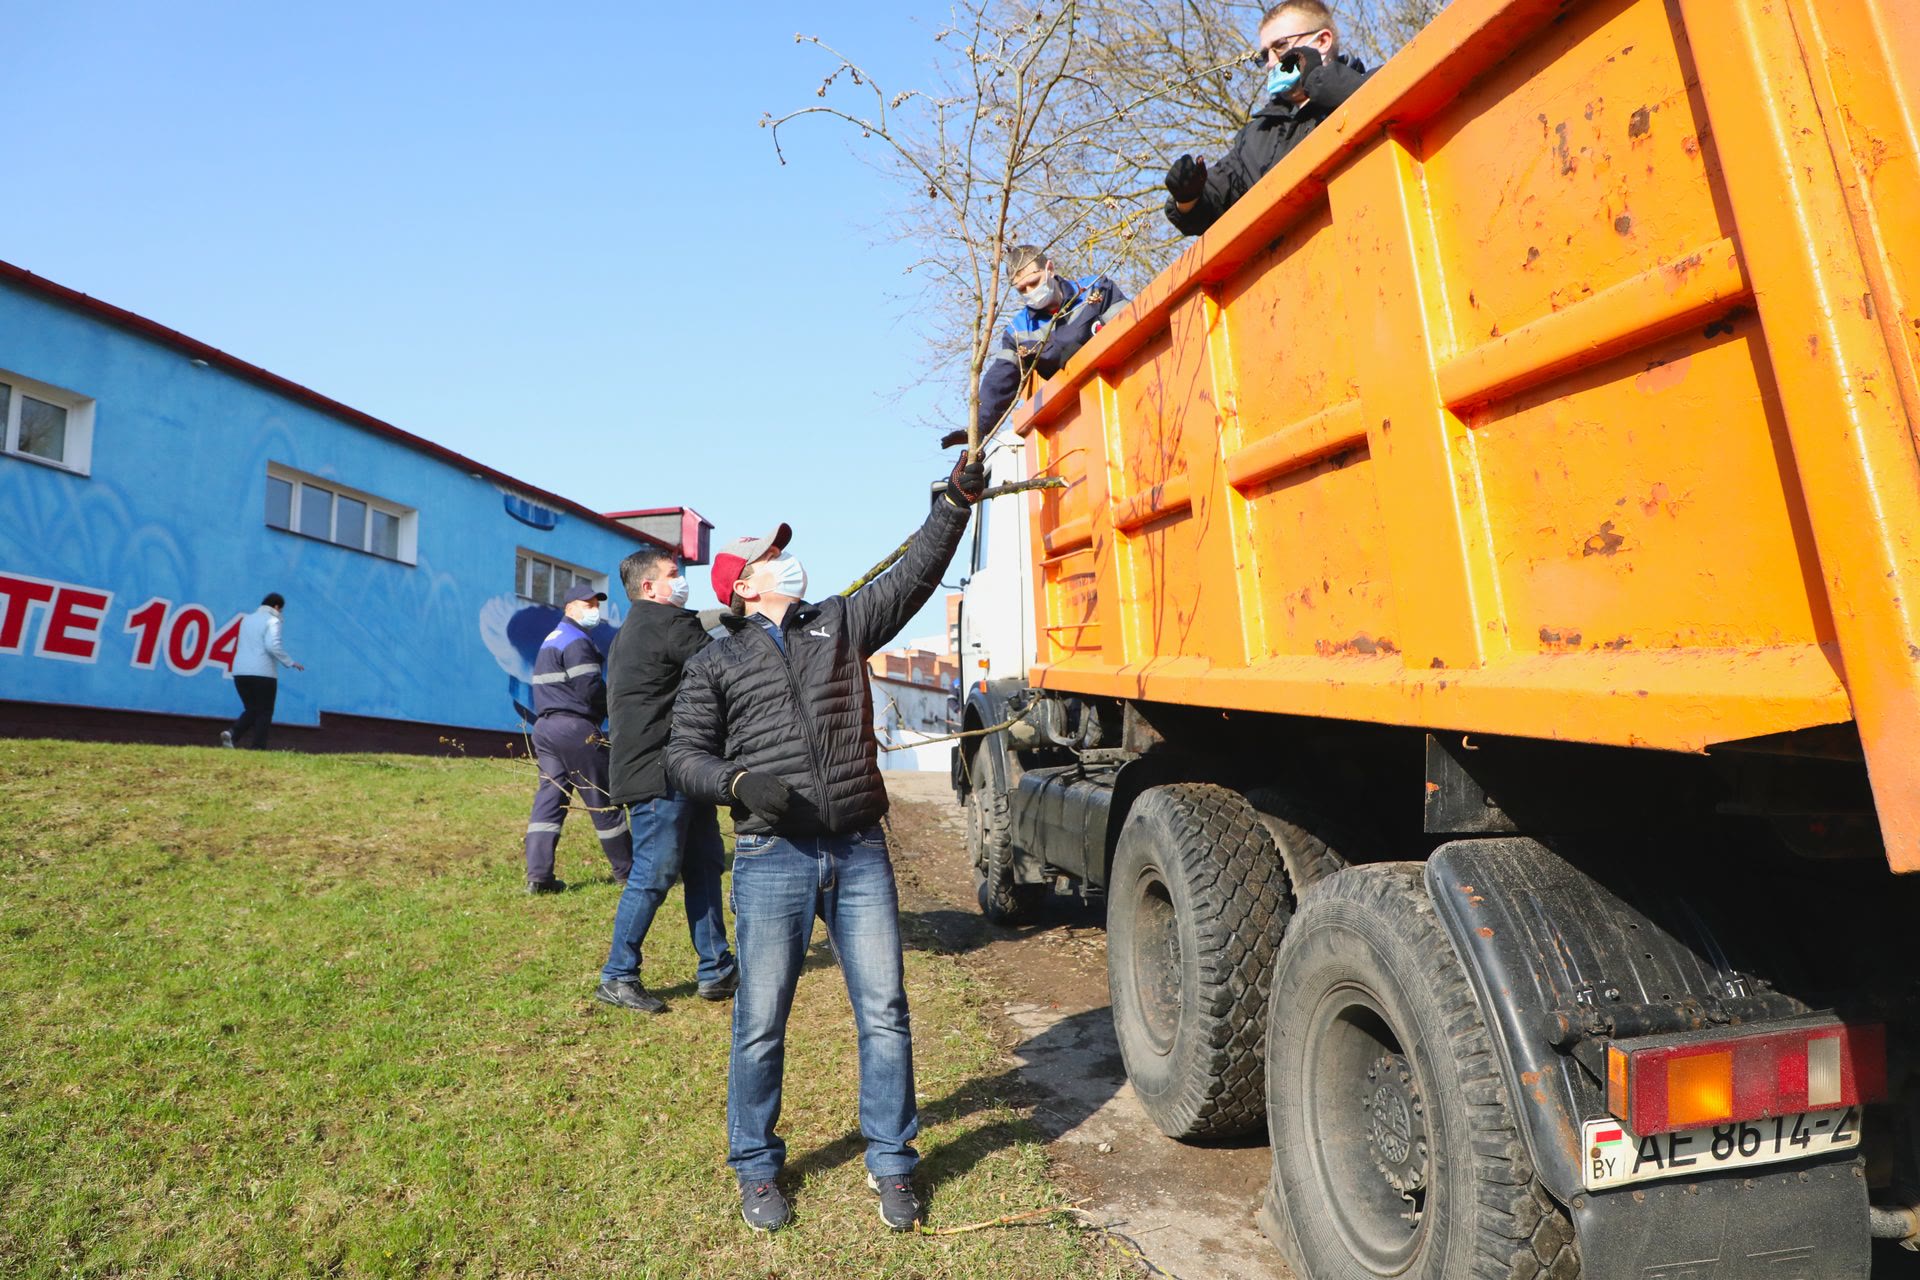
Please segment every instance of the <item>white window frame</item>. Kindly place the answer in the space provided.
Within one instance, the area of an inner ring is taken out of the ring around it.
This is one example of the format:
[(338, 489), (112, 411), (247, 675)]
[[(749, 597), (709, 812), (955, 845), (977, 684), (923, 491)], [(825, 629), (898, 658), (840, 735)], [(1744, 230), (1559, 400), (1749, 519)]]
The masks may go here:
[[(417, 563), (418, 531), (418, 511), (343, 484), (334, 480), (315, 476), (269, 461), (267, 468), (267, 478), (288, 483), (291, 487), (288, 523), (284, 528), (268, 523), (268, 528), (390, 562), (412, 566)], [(362, 542), (358, 547), (333, 540), (341, 496), (363, 504), (368, 508)], [(330, 494), (328, 518), (329, 532), (326, 538), (304, 532), (298, 527), (303, 492), (306, 488)], [(396, 556), (389, 557), (372, 549), (373, 527), (372, 513), (378, 511), (398, 520)]]
[[(0, 381), (8, 384), (10, 391), (4, 422), (0, 422), (0, 454), (83, 476), (90, 475), (96, 401), (91, 398), (0, 368)], [(58, 460), (19, 450), (18, 443), (23, 394), (66, 410), (67, 424), (64, 457)]]
[(561, 601), (540, 599), (531, 594), (532, 562), (537, 561), (547, 564), (550, 572), (556, 569), (565, 570), (575, 577), (584, 577), (599, 592), (607, 592), (608, 575), (597, 573), (591, 569), (558, 559), (548, 553), (532, 550), (523, 546), (515, 548), (516, 579), (514, 593), (518, 598), (536, 604), (563, 607)]

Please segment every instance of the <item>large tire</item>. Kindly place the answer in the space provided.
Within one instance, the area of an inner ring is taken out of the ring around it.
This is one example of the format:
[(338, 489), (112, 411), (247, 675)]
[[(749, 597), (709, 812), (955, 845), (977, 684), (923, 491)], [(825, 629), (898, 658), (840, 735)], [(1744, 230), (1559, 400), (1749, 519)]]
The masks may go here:
[(1291, 793), (1274, 787), (1252, 790), (1247, 795), (1273, 839), (1285, 866), (1295, 907), (1309, 888), (1349, 865), (1361, 842)]
[(1571, 1223), (1536, 1179), (1484, 1017), (1455, 950), (1437, 922), (1418, 864), (1392, 863), (1345, 869), (1318, 885), (1291, 922), (1273, 972), (1267, 1049), (1267, 1111), (1274, 1163), (1262, 1223), (1298, 1274), (1320, 1280), (1570, 1279), (1580, 1273)]
[(965, 808), (968, 852), (971, 860), (977, 904), (983, 915), (997, 924), (1018, 924), (1031, 917), (1048, 895), (1048, 885), (1017, 883), (1014, 872), (1010, 806), (1003, 759), (993, 744), (983, 744), (973, 757), (973, 774)]
[(1264, 1120), (1264, 1036), (1271, 961), (1291, 915), (1286, 880), (1276, 849), (1258, 815), (1241, 795), (1206, 783), (1149, 788), (1135, 803), (1120, 834), (1108, 890), (1108, 959), (1110, 995), (1117, 1037), (1130, 1082), (1151, 1120), (1168, 1136), (1184, 1139), (1222, 1137), (1259, 1129)]

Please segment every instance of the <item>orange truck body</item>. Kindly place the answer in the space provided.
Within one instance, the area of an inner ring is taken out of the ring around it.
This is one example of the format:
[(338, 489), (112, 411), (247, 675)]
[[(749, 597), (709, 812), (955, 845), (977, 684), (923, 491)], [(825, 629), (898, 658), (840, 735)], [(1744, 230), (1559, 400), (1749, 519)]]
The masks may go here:
[(1908, 0), (1458, 0), (1209, 230), (1019, 411), (1030, 471), (1068, 481), (1031, 499), (1038, 632), (1033, 686), (1065, 692), (1679, 752), (1852, 721), (1858, 729), (1891, 867), (1920, 871), (1920, 175), (1920, 5)]

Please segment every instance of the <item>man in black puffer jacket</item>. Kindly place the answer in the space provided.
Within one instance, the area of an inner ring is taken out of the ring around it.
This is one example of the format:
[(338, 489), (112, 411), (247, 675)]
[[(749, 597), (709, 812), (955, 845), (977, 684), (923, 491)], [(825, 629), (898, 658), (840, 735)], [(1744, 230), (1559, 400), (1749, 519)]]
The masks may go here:
[(1360, 87), (1368, 75), (1362, 62), (1340, 52), (1331, 8), (1320, 0), (1284, 0), (1264, 12), (1253, 60), (1266, 77), (1260, 104), (1227, 151), (1210, 169), (1205, 159), (1183, 154), (1170, 168), (1165, 180), (1169, 195), (1164, 212), (1174, 227), (1186, 235), (1200, 235)]
[(774, 1179), (784, 1165), (785, 1143), (774, 1133), (781, 1107), (786, 1022), (816, 916), (825, 921), (855, 1012), (860, 1058), (859, 1109), (869, 1175), (884, 1220), (895, 1230), (911, 1230), (921, 1211), (910, 1177), (919, 1159), (911, 1143), (919, 1129), (895, 885), (880, 820), (889, 805), (877, 758), (866, 664), (929, 599), (949, 562), (985, 483), (983, 467), (963, 456), (907, 552), (892, 569), (852, 596), (807, 603), (805, 571), (786, 548), (792, 533), (785, 523), (765, 538), (732, 543), (714, 558), (715, 596), (734, 605), (729, 634), (688, 661), (677, 698), (666, 757), (670, 783), (688, 797), (733, 805), (736, 840), (732, 887), (740, 977), (733, 1017), (728, 1100), (729, 1161), (740, 1184), (743, 1219), (757, 1231), (785, 1225), (790, 1210)]

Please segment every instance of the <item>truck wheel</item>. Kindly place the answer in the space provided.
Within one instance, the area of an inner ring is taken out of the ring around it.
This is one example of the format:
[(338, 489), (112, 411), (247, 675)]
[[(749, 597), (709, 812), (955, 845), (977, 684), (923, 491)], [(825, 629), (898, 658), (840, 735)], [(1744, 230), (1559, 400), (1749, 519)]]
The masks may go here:
[(983, 745), (973, 758), (973, 775), (965, 806), (967, 845), (972, 865), (977, 904), (983, 915), (997, 923), (1014, 925), (1029, 917), (1048, 895), (1047, 885), (1017, 883), (1014, 878), (1010, 804), (1004, 779), (1005, 765), (991, 745)]
[(1434, 916), (1418, 864), (1394, 863), (1346, 869), (1319, 885), (1292, 920), (1274, 966), (1267, 1043), (1267, 1114), (1274, 1161), (1262, 1225), (1301, 1275), (1439, 1280), (1470, 1275), (1563, 1280), (1580, 1274), (1571, 1223), (1536, 1180), (1484, 1018), (1456, 953)]
[(1167, 1135), (1182, 1139), (1225, 1136), (1257, 1129), (1264, 1119), (1264, 1036), (1271, 961), (1290, 916), (1284, 870), (1260, 817), (1240, 794), (1208, 783), (1151, 787), (1134, 804), (1119, 837), (1108, 893), (1107, 961), (1115, 1029), (1128, 1077), (1150, 1118)]
[(1248, 797), (1274, 840), (1285, 867), (1296, 908), (1300, 897), (1313, 885), (1349, 865), (1349, 857), (1358, 847), (1358, 841), (1305, 803), (1274, 787), (1249, 791)]

